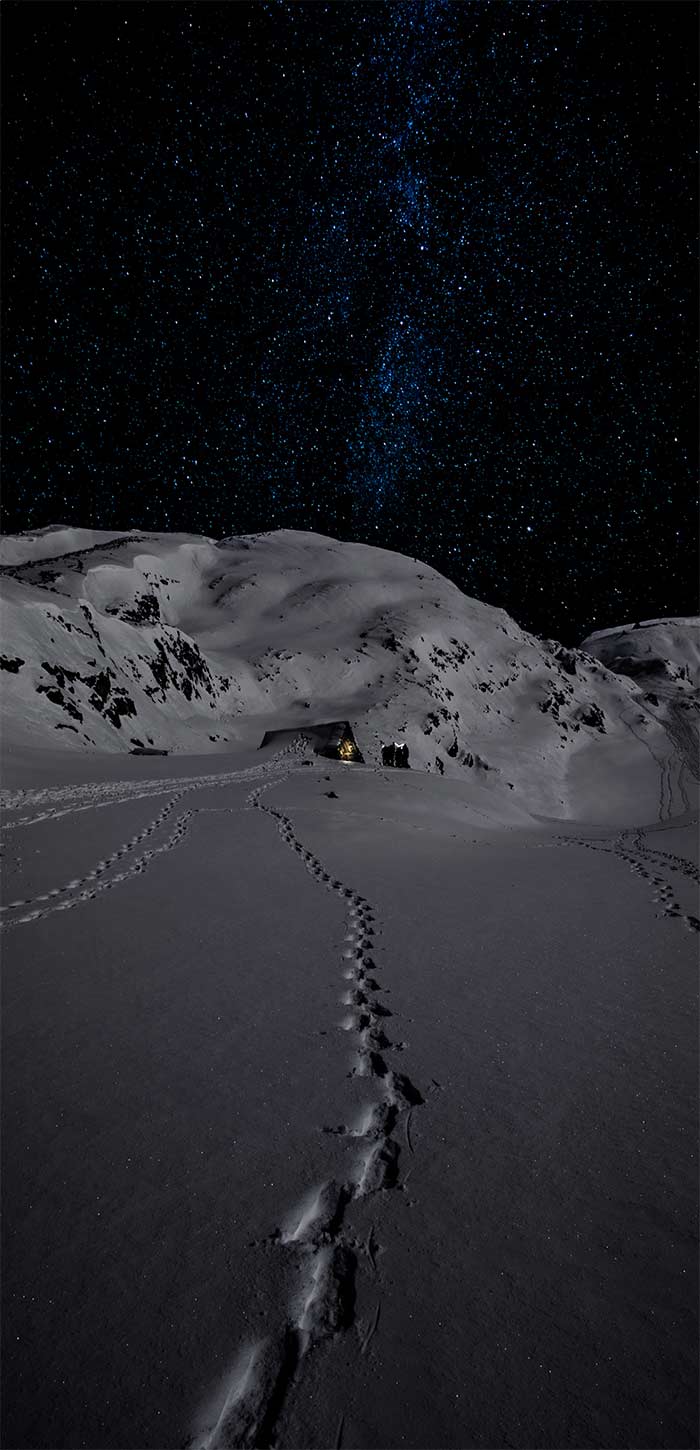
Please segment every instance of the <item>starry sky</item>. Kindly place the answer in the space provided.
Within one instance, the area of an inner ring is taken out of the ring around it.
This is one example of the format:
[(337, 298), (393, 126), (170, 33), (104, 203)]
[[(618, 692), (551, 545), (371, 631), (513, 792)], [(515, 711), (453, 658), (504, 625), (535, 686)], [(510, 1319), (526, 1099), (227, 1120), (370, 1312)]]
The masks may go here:
[(32, 3), (4, 0), (5, 309), (3, 531), (51, 525), (191, 531), (216, 537), (291, 526), (392, 548), (435, 565), (467, 593), (507, 608), (524, 627), (574, 643), (596, 626), (696, 610), (696, 6), (692, 3), (457, 0), (214, 3)]

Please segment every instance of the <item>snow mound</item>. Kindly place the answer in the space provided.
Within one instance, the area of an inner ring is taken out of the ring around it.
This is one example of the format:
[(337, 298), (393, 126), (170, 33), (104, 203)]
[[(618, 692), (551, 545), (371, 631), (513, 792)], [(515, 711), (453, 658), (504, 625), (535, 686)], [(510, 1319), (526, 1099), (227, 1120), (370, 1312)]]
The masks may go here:
[[(631, 632), (592, 636), (584, 653), (527, 634), (503, 611), (471, 599), (425, 563), (381, 549), (288, 530), (216, 541), (184, 534), (106, 533), (61, 528), (2, 540), (3, 656), (3, 737), (6, 748), (61, 746), (74, 751), (127, 751), (136, 746), (154, 746), (191, 755), (259, 745), (265, 731), (339, 719), (349, 720), (366, 764), (380, 766), (382, 741), (406, 740), (412, 767), (467, 779), (543, 815), (581, 814), (591, 771), (604, 795), (623, 762), (634, 758), (641, 777), (658, 776), (658, 752), (678, 751), (678, 700), (687, 712), (683, 722), (684, 758), (692, 753), (691, 725), (698, 698), (682, 669), (666, 677), (675, 713), (673, 740), (666, 729), (670, 696), (648, 698), (649, 680), (618, 667)], [(655, 624), (654, 652), (688, 664), (694, 620)], [(676, 775), (688, 766), (677, 757)]]

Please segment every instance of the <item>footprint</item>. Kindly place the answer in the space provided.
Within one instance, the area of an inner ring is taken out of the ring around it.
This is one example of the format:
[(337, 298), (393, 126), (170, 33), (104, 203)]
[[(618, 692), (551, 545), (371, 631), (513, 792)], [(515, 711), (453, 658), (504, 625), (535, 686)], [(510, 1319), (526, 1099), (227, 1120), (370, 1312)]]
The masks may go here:
[(315, 1253), (310, 1281), (304, 1289), (297, 1325), (306, 1348), (351, 1327), (355, 1316), (355, 1280), (357, 1264), (356, 1255), (347, 1245), (341, 1243), (333, 1246), (324, 1246)]
[(357, 1138), (381, 1135), (388, 1121), (387, 1114), (388, 1105), (384, 1103), (367, 1105), (361, 1110), (360, 1114), (352, 1128), (348, 1130), (348, 1135)]
[(263, 1419), (265, 1403), (270, 1399), (285, 1354), (270, 1341), (262, 1340), (242, 1349), (232, 1367), (197, 1415), (195, 1427), (186, 1450), (216, 1450), (225, 1443), (246, 1446), (257, 1444), (257, 1424)]
[[(311, 877), (345, 899), (347, 916), (342, 948), (341, 974), (347, 985), (340, 999), (345, 1011), (338, 1023), (340, 1030), (355, 1034), (356, 1048), (350, 1075), (372, 1079), (381, 1100), (364, 1105), (353, 1124), (323, 1125), (322, 1134), (363, 1141), (362, 1153), (348, 1184), (327, 1180), (309, 1191), (272, 1237), (271, 1242), (293, 1249), (305, 1274), (300, 1292), (290, 1309), (284, 1349), (279, 1358), (275, 1381), (268, 1389), (263, 1412), (252, 1430), (242, 1426), (238, 1439), (226, 1431), (226, 1444), (256, 1445), (265, 1450), (274, 1445), (280, 1413), (303, 1356), (313, 1345), (349, 1328), (354, 1321), (356, 1256), (343, 1221), (352, 1200), (398, 1186), (400, 1149), (392, 1134), (400, 1120), (404, 1119), (408, 1149), (413, 1150), (410, 1134), (410, 1111), (425, 1100), (407, 1075), (391, 1071), (383, 1054), (400, 1051), (406, 1044), (392, 1044), (379, 1023), (393, 1013), (371, 994), (382, 992), (371, 951), (376, 932), (374, 915), (366, 899), (324, 870), (322, 863), (296, 839), (288, 818), (261, 806), (276, 818), (282, 840), (299, 856)], [(377, 1267), (373, 1252), (366, 1248), (373, 1270)]]
[(369, 1040), (374, 1049), (384, 1051), (391, 1050), (393, 1045), (381, 1029), (374, 1028), (371, 1033)]
[(291, 1215), (287, 1223), (280, 1232), (280, 1239), (283, 1244), (300, 1242), (323, 1217), (328, 1184), (322, 1184), (317, 1188), (307, 1195), (299, 1206)]
[(258, 1348), (252, 1371), (244, 1390), (232, 1410), (228, 1411), (215, 1438), (201, 1444), (201, 1450), (224, 1450), (225, 1446), (269, 1448), (274, 1442), (275, 1428), (295, 1378), (304, 1350), (302, 1339), (296, 1326), (287, 1325), (282, 1333), (262, 1343)]
[(390, 1085), (391, 1091), (395, 1101), (404, 1105), (411, 1107), (423, 1105), (425, 1100), (408, 1076), (402, 1073), (392, 1072)]
[(363, 1197), (384, 1189), (393, 1188), (397, 1183), (400, 1152), (398, 1145), (390, 1138), (374, 1145), (361, 1161), (357, 1183), (358, 1196)]
[(300, 1205), (292, 1213), (279, 1234), (279, 1241), (284, 1245), (314, 1242), (325, 1235), (332, 1236), (338, 1232), (350, 1197), (348, 1188), (331, 1181), (322, 1184), (305, 1196)]
[(358, 1121), (357, 1129), (352, 1131), (354, 1136), (371, 1138), (375, 1140), (382, 1139), (388, 1139), (395, 1127), (398, 1116), (397, 1106), (384, 1100), (373, 1105), (370, 1109), (366, 1109)]

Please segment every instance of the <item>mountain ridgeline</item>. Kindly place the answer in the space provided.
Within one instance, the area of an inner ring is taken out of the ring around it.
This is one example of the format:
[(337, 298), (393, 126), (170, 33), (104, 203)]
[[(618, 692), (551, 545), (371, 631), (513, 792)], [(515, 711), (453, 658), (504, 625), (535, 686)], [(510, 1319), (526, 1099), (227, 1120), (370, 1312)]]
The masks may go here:
[(217, 541), (186, 535), (100, 532), (57, 528), (1, 540), (3, 747), (123, 753), (143, 745), (194, 756), (258, 744), (266, 730), (348, 719), (367, 764), (381, 767), (381, 745), (397, 738), (408, 744), (411, 768), (471, 779), (480, 790), (507, 794), (526, 809), (561, 816), (582, 813), (585, 780), (615, 777), (626, 763), (655, 777), (667, 760), (671, 809), (687, 804), (688, 783), (697, 773), (699, 620), (679, 619), (636, 624), (590, 636), (579, 651), (525, 633), (505, 612), (467, 597), (427, 564), (380, 549), (289, 530)]

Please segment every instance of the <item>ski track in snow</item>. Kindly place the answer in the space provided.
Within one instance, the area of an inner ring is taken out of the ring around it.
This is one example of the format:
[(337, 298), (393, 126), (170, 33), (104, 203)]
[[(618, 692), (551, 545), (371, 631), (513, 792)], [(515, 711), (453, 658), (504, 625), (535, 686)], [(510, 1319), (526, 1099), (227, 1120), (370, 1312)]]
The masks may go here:
[[(344, 946), (342, 950), (339, 1003), (344, 1012), (339, 1028), (353, 1045), (354, 1060), (350, 1075), (365, 1080), (372, 1098), (351, 1123), (321, 1126), (322, 1132), (346, 1139), (351, 1152), (348, 1171), (342, 1183), (331, 1177), (311, 1185), (299, 1204), (281, 1217), (280, 1226), (267, 1238), (254, 1245), (293, 1255), (298, 1267), (298, 1288), (287, 1307), (284, 1323), (249, 1351), (249, 1372), (241, 1378), (239, 1356), (217, 1405), (189, 1442), (191, 1450), (222, 1450), (226, 1447), (274, 1447), (278, 1424), (307, 1354), (354, 1328), (364, 1355), (380, 1324), (381, 1300), (369, 1325), (355, 1322), (355, 1283), (361, 1255), (376, 1276), (378, 1245), (373, 1224), (366, 1244), (357, 1241), (347, 1220), (352, 1203), (401, 1189), (399, 1132), (403, 1124), (411, 1154), (410, 1117), (425, 1100), (410, 1079), (391, 1061), (404, 1045), (392, 1042), (385, 1031), (392, 1014), (384, 1003), (373, 951), (378, 928), (375, 913), (366, 898), (327, 871), (322, 862), (297, 839), (290, 816), (262, 802), (263, 794), (280, 781), (272, 780), (251, 790), (245, 806), (265, 812), (275, 822), (283, 843), (294, 852), (317, 884), (340, 896), (346, 907)], [(341, 1444), (343, 1423), (341, 1416), (335, 1443)]]
[[(700, 778), (700, 764), (698, 758), (698, 742), (691, 726), (676, 703), (668, 702), (668, 713), (662, 724), (672, 747), (672, 755), (658, 755), (645, 735), (639, 734), (628, 717), (628, 712), (621, 712), (620, 719), (636, 740), (647, 750), (659, 772), (659, 794), (658, 819), (660, 823), (673, 821), (673, 801), (674, 783), (672, 765), (676, 765), (675, 784), (680, 798), (682, 811), (688, 811), (692, 809), (684, 781), (686, 773), (696, 781)], [(634, 708), (643, 708), (647, 721), (657, 724), (656, 717), (638, 700)]]
[[(178, 847), (185, 839), (192, 820), (202, 809), (185, 810), (178, 818), (174, 830), (165, 842), (142, 853), (122, 871), (113, 870), (146, 840), (159, 831), (185, 794), (214, 785), (218, 786), (245, 783), (272, 775), (276, 784), (298, 767), (303, 753), (301, 747), (290, 746), (262, 765), (216, 777), (172, 779), (166, 782), (150, 782), (156, 789), (144, 792), (141, 787), (133, 795), (105, 801), (99, 797), (100, 786), (76, 787), (81, 793), (87, 789), (92, 793), (92, 799), (77, 806), (17, 822), (12, 824), (33, 824), (43, 820), (53, 820), (77, 810), (90, 810), (141, 798), (145, 795), (174, 793), (158, 815), (139, 832), (106, 857), (101, 859), (86, 874), (34, 897), (16, 900), (0, 907), (0, 929), (4, 931), (42, 919), (56, 912), (72, 909), (144, 872), (157, 857)], [(21, 909), (22, 915), (6, 916)], [(43, 796), (50, 792), (38, 792)]]

